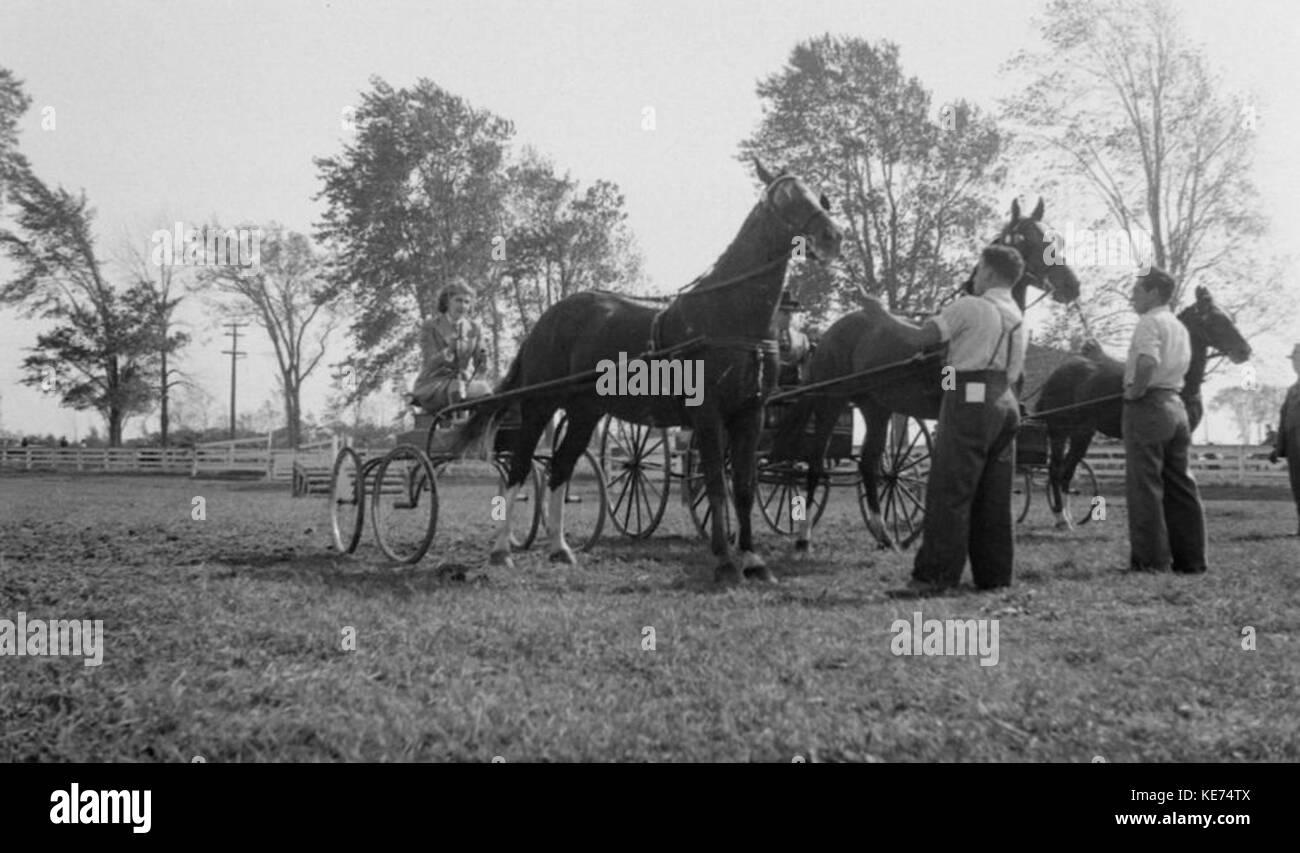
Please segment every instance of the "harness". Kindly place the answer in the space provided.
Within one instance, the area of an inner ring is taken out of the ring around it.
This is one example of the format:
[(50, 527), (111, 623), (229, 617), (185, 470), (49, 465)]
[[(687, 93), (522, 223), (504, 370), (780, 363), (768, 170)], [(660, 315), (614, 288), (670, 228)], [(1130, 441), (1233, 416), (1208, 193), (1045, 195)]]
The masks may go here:
[[(683, 286), (669, 304), (656, 312), (652, 320), (648, 348), (652, 353), (662, 350), (661, 328), (664, 315), (679, 303), (701, 295), (707, 295), (743, 283), (786, 264), (793, 250), (791, 245), (773, 259), (739, 275), (701, 287), (707, 273)], [(763, 397), (766, 355), (776, 356), (779, 370), (779, 344), (777, 338), (720, 337), (705, 335), (696, 336), (688, 317), (682, 316), (688, 338), (700, 337), (699, 348), (738, 349), (752, 354), (757, 374), (755, 397)], [(792, 224), (782, 216), (771, 200), (774, 190), (785, 181), (798, 179), (793, 175), (784, 175), (774, 180), (765, 191), (762, 202), (775, 216), (778, 221), (790, 228)], [(798, 235), (804, 234), (815, 218), (826, 215), (825, 211), (817, 208), (794, 232)]]

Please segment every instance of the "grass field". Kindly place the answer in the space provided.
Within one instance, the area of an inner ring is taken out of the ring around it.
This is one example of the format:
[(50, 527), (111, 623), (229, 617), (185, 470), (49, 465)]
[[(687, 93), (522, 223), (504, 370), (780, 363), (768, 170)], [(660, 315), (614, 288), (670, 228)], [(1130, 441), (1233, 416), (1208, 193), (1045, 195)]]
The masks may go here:
[[(1111, 498), (1107, 519), (1070, 532), (1055, 532), (1039, 503), (1018, 537), (1015, 586), (1006, 591), (897, 602), (884, 594), (907, 580), (912, 555), (877, 551), (869, 545), (851, 490), (834, 492), (811, 559), (796, 564), (780, 539), (765, 531), (759, 541), (783, 583), (721, 591), (712, 586), (712, 565), (675, 495), (659, 533), (643, 543), (608, 537), (576, 567), (551, 565), (538, 548), (515, 557), (516, 569), (486, 568), (490, 482), (444, 480), (439, 530), (433, 549), (420, 565), (394, 569), (379, 557), (368, 529), (355, 558), (341, 558), (327, 549), (327, 501), (254, 485), (161, 478), (34, 476), (0, 478), (0, 618), (103, 619), (105, 648), (98, 668), (71, 657), (0, 657), (0, 761), (269, 761), (273, 760), (594, 761), (1092, 761), (1300, 761), (1300, 548), (1293, 507), (1278, 493), (1241, 490), (1206, 493), (1213, 566), (1201, 577), (1129, 574), (1123, 501)], [(999, 661), (986, 668), (975, 657), (916, 657), (891, 654), (891, 624), (920, 610), (925, 618), (999, 619)], [(206, 520), (191, 519), (192, 497), (206, 500)], [(1246, 626), (1255, 629), (1255, 651), (1241, 648)], [(343, 650), (346, 628), (355, 629), (356, 651)], [(654, 628), (655, 649), (642, 648), (645, 627)]]

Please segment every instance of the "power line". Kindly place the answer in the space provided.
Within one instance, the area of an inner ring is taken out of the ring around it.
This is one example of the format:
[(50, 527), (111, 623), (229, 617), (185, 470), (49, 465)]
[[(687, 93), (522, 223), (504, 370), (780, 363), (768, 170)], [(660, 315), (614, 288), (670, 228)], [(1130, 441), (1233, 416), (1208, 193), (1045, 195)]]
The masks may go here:
[(231, 355), (231, 375), (230, 420), (229, 430), (231, 439), (235, 439), (236, 423), (236, 366), (238, 358), (247, 356), (246, 352), (238, 350), (239, 328), (247, 326), (247, 323), (231, 322), (222, 325), (232, 330), (224, 333), (224, 335), (232, 338), (232, 349), (221, 353)]

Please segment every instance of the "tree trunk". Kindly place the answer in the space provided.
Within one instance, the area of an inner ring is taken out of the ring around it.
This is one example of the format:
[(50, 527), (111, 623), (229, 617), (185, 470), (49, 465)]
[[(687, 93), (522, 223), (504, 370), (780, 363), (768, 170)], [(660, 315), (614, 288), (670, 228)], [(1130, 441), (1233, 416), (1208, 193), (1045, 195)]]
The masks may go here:
[(165, 345), (161, 352), (161, 378), (160, 401), (161, 411), (160, 422), (161, 444), (164, 448), (168, 447), (169, 441), (169, 411), (168, 406), (169, 398), (167, 356)]
[(291, 375), (287, 374), (284, 377), (284, 400), (288, 443), (290, 448), (297, 448), (300, 443), (300, 385), (292, 379)]
[(121, 446), (122, 439), (123, 419), (123, 414), (116, 406), (110, 406), (106, 419), (109, 433), (108, 440), (109, 447), (116, 448)]

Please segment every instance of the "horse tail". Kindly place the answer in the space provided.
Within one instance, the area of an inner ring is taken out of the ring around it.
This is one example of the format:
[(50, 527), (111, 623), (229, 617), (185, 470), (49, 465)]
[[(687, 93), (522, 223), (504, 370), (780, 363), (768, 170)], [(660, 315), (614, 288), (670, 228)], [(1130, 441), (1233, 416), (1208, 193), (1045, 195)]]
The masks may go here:
[(816, 398), (810, 395), (804, 395), (796, 398), (794, 402), (786, 407), (779, 420), (774, 434), (771, 453), (773, 460), (791, 460), (800, 458), (800, 449), (806, 425), (816, 409)]
[[(470, 418), (458, 431), (448, 452), (458, 456), (464, 454), (467, 449), (483, 441), (485, 437), (495, 433), (495, 427), (506, 412), (514, 402), (506, 399), (505, 401), (486, 401), (476, 406)], [(518, 387), (521, 364), (518, 354), (505, 377), (494, 390), (494, 394), (500, 394), (514, 389)]]

